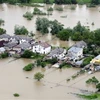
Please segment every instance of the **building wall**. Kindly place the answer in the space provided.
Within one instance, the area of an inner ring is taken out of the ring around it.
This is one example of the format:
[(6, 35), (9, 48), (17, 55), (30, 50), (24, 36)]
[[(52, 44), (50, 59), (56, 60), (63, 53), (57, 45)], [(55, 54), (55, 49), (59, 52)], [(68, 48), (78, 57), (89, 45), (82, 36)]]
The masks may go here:
[(36, 52), (42, 54), (48, 54), (51, 50), (51, 46), (47, 48), (45, 48), (39, 45), (35, 45), (37, 46), (33, 46), (33, 50), (31, 51)]

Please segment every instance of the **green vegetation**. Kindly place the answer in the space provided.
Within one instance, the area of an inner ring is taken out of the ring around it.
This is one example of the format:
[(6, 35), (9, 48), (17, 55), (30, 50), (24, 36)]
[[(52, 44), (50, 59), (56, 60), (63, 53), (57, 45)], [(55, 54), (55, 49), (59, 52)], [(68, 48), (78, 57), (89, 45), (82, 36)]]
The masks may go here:
[(34, 79), (37, 79), (35, 80), (40, 81), (43, 77), (44, 79), (44, 74), (43, 74), (40, 72), (39, 72), (34, 75)]
[(63, 11), (63, 8), (62, 7), (58, 7), (54, 10), (61, 11)]
[(14, 34), (19, 35), (28, 35), (29, 32), (28, 31), (24, 26), (20, 26), (16, 25), (14, 29)]
[(46, 13), (41, 11), (41, 10), (36, 7), (35, 6), (33, 14), (36, 15), (46, 15)]
[(98, 5), (100, 2), (100, 0), (0, 0), (0, 3), (9, 2), (7, 3), (14, 4), (18, 3), (27, 4), (28, 6), (31, 5), (33, 3), (43, 3), (50, 4), (54, 3), (59, 4), (78, 4), (76, 3), (81, 4), (89, 4), (87, 3)]
[(84, 59), (82, 65), (81, 66), (83, 67), (89, 64), (93, 57), (88, 57)]
[(4, 22), (6, 22), (2, 19), (0, 19), (0, 26), (4, 25)]
[(12, 95), (14, 95), (14, 97), (18, 97), (21, 96), (17, 93), (16, 93)]
[(71, 8), (71, 10), (75, 10), (75, 6), (71, 6), (70, 10)]
[(86, 81), (87, 84), (98, 84), (100, 82), (98, 80), (95, 76), (91, 78)]
[(100, 84), (99, 82), (96, 86), (96, 87), (98, 90), (99, 92), (100, 90)]
[(7, 58), (9, 56), (7, 52), (2, 53), (0, 54), (0, 58)]
[(33, 18), (33, 14), (31, 12), (27, 12), (22, 16), (28, 19), (26, 20), (31, 20)]
[(7, 33), (6, 32), (6, 30), (2, 28), (0, 28), (0, 35)]
[(72, 66), (71, 65), (66, 63), (67, 62), (62, 62), (64, 63), (60, 64), (59, 68), (61, 69), (62, 68), (71, 68)]
[(78, 94), (79, 96), (80, 97), (85, 99), (86, 100), (99, 100), (100, 98), (100, 94), (98, 93), (94, 93), (89, 95)]
[(30, 71), (34, 68), (34, 64), (31, 63), (29, 64), (22, 69), (26, 71)]
[(53, 11), (53, 9), (54, 8), (50, 7), (46, 10), (49, 11)]
[(43, 34), (45, 34), (49, 32), (48, 28), (49, 26), (49, 20), (46, 18), (40, 18), (38, 17), (36, 21), (36, 30), (39, 31)]

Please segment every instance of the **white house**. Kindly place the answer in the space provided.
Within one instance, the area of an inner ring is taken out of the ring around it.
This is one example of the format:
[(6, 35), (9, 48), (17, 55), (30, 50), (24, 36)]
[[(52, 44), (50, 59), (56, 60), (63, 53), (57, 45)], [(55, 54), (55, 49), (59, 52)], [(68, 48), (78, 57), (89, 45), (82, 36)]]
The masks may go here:
[(50, 59), (54, 58), (61, 59), (65, 56), (66, 52), (66, 50), (62, 48), (56, 48), (50, 52), (51, 53), (47, 55), (47, 58), (51, 58)]
[(76, 60), (82, 57), (83, 55), (83, 48), (73, 47), (71, 47), (68, 51), (68, 55), (70, 60), (71, 59), (75, 61)]
[(51, 51), (51, 47), (48, 43), (44, 42), (38, 42), (34, 44), (33, 47), (32, 51), (38, 53), (43, 54), (47, 54)]

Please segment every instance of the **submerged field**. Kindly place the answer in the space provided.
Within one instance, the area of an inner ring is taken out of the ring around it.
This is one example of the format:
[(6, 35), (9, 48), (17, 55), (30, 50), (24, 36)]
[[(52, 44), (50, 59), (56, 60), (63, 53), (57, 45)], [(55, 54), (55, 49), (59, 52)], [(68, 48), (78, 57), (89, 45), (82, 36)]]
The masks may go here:
[[(20, 94), (20, 97), (17, 97), (17, 100), (54, 100), (67, 100), (65, 99), (74, 100), (81, 100), (81, 98), (78, 98), (78, 96), (72, 94), (77, 93), (81, 93), (81, 92), (86, 90), (91, 91), (95, 91), (95, 87), (91, 86), (87, 86), (85, 83), (85, 81), (89, 78), (93, 76), (96, 76), (100, 81), (99, 73), (92, 74), (90, 75), (86, 74), (82, 75), (77, 78), (72, 80), (69, 82), (66, 81), (66, 79), (70, 77), (80, 69), (74, 68), (68, 68), (60, 70), (61, 69), (50, 68), (46, 67), (45, 69), (38, 67), (39, 68), (34, 68), (33, 71), (27, 72), (23, 71), (23, 67), (28, 64), (35, 61), (28, 59), (23, 59), (13, 60), (13, 58), (6, 58), (8, 59), (0, 60), (0, 80), (1, 78), (0, 85), (0, 100), (16, 100), (16, 97), (13, 96), (14, 93), (16, 93)], [(37, 82), (33, 77), (36, 72), (41, 72), (45, 74), (44, 79), (41, 80), (41, 82)], [(26, 78), (27, 77), (29, 78)]]

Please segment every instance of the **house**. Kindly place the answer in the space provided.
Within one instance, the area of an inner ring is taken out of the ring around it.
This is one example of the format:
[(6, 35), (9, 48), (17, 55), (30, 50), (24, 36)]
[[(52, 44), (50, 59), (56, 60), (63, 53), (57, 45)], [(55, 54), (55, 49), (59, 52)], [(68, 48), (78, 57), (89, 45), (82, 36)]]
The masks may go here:
[(33, 47), (32, 51), (38, 53), (43, 54), (47, 54), (51, 51), (51, 47), (48, 43), (44, 42), (36, 42), (33, 46)]
[(100, 64), (100, 55), (98, 55), (98, 56), (91, 60), (90, 63), (95, 64)]
[(83, 48), (75, 47), (71, 47), (68, 51), (67, 57), (68, 55), (69, 59), (74, 61), (79, 59), (83, 57)]
[(87, 48), (87, 43), (82, 40), (83, 41), (78, 42), (72, 46), (75, 46), (73, 47), (83, 48)]
[(10, 41), (18, 41), (20, 44), (24, 42), (31, 43), (32, 40), (33, 42), (33, 38), (30, 37), (25, 35), (15, 35), (11, 37)]
[(9, 51), (10, 50), (12, 50), (15, 45), (16, 47), (17, 43), (15, 42), (7, 42), (9, 43), (5, 44), (4, 48)]
[(31, 44), (27, 43), (23, 43), (25, 42), (22, 43), (17, 45), (13, 47), (13, 50), (17, 52), (17, 53), (21, 53), (19, 52), (26, 50), (30, 50), (31, 48)]
[(0, 41), (10, 41), (8, 40), (12, 37), (11, 36), (7, 34), (4, 34), (0, 35)]
[(53, 58), (62, 59), (64, 56), (65, 58), (66, 50), (62, 48), (57, 47), (59, 48), (56, 48), (50, 52), (51, 53), (47, 55), (47, 58), (52, 59)]

